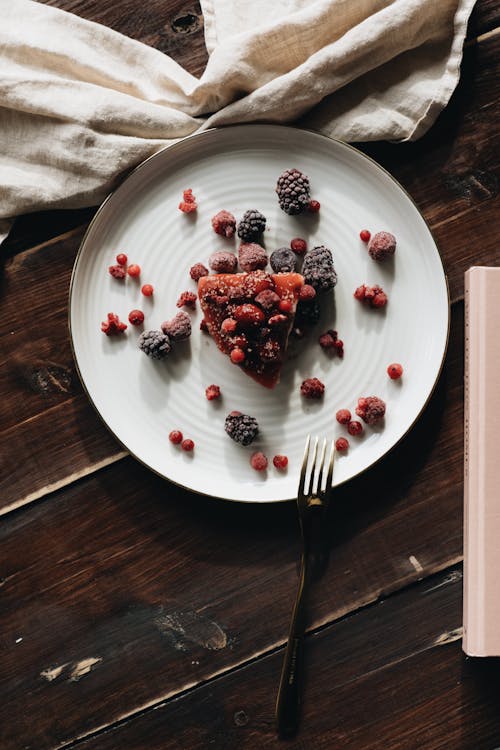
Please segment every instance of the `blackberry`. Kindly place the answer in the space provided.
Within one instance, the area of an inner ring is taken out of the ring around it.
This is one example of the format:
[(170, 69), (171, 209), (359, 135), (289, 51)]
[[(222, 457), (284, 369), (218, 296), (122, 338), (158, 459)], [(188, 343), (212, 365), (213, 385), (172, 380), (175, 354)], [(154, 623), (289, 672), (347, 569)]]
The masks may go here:
[(295, 255), (289, 247), (281, 247), (273, 252), (270, 257), (270, 263), (272, 268), (275, 273), (289, 273), (295, 271), (296, 267), (296, 259)]
[(254, 440), (258, 433), (259, 429), (257, 421), (254, 417), (237, 412), (232, 412), (225, 418), (225, 431), (234, 441), (239, 443), (244, 446), (248, 445)]
[(144, 331), (140, 336), (138, 342), (139, 347), (146, 355), (158, 360), (163, 359), (171, 350), (170, 340), (168, 336), (161, 331), (157, 330), (150, 330), (148, 331)]
[(299, 327), (311, 326), (316, 324), (319, 320), (320, 316), (320, 307), (315, 299), (311, 301), (303, 301), (299, 300), (296, 310), (295, 320), (294, 324)]
[(317, 246), (310, 250), (305, 257), (302, 269), (302, 274), (306, 283), (314, 287), (317, 292), (324, 291), (334, 288), (337, 282), (337, 275), (335, 271), (331, 250), (324, 246)]
[(299, 170), (295, 169), (287, 169), (278, 179), (276, 189), (280, 207), (284, 212), (290, 215), (296, 215), (301, 213), (308, 209), (310, 200), (310, 185), (309, 178)]
[(256, 210), (247, 210), (244, 214), (237, 227), (237, 233), (239, 238), (246, 242), (251, 242), (258, 238), (264, 231), (266, 226), (266, 219), (263, 214)]

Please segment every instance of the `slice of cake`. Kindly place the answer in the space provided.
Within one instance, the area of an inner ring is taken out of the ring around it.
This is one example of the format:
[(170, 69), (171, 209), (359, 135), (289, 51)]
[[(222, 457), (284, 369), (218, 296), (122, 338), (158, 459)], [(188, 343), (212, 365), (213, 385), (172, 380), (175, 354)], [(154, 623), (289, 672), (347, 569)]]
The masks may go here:
[(304, 283), (303, 277), (296, 273), (267, 274), (264, 270), (240, 274), (217, 274), (200, 278), (198, 284), (198, 294), (207, 329), (221, 351), (229, 356), (231, 361), (260, 384), (272, 389), (278, 383), (285, 358), (289, 335), (293, 322), (300, 291)]

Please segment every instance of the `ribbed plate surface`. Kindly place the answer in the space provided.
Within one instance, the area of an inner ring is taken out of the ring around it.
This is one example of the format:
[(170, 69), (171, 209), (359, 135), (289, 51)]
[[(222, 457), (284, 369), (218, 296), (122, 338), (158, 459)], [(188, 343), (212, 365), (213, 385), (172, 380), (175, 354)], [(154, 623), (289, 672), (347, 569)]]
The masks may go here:
[[(348, 480), (376, 462), (404, 435), (423, 409), (438, 376), (446, 348), (449, 318), (447, 285), (438, 251), (421, 214), (401, 187), (384, 170), (357, 150), (313, 133), (280, 126), (245, 125), (200, 133), (154, 155), (133, 172), (103, 205), (91, 225), (76, 259), (70, 293), (70, 330), (79, 373), (90, 398), (106, 425), (134, 456), (162, 476), (195, 491), (230, 500), (265, 502), (295, 498), (302, 451), (307, 432), (333, 438), (347, 433), (334, 419), (337, 408), (354, 408), (359, 396), (378, 395), (388, 403), (384, 426), (366, 429), (363, 438), (350, 438), (349, 454), (338, 457), (334, 474), (335, 485)], [(151, 361), (136, 346), (141, 329), (129, 326), (124, 337), (113, 339), (100, 333), (100, 323), (111, 310), (127, 323), (128, 311), (138, 307), (146, 313), (145, 328), (155, 328), (178, 311), (175, 304), (182, 290), (197, 290), (188, 273), (190, 266), (219, 249), (237, 249), (237, 241), (221, 239), (211, 228), (210, 218), (223, 207), (239, 218), (248, 208), (256, 208), (268, 217), (264, 243), (269, 253), (300, 235), (312, 246), (324, 243), (332, 250), (339, 281), (320, 323), (284, 366), (281, 383), (272, 392), (253, 382), (218, 351), (213, 341), (199, 331), (200, 311), (193, 312), (193, 334), (188, 343), (178, 345), (175, 353), (162, 362)], [(289, 218), (279, 208), (275, 191), (276, 178), (288, 167), (297, 167), (310, 177), (313, 197), (321, 202), (320, 214)], [(223, 431), (225, 414), (234, 409), (256, 416), (262, 435), (250, 448), (236, 446)], [(370, 259), (358, 233), (362, 229), (392, 231), (399, 241), (394, 262), (377, 263)], [(381, 284), (390, 298), (385, 311), (368, 310), (352, 297), (360, 283)], [(118, 282), (106, 270), (120, 251), (142, 267), (141, 281)], [(290, 457), (287, 473), (279, 473), (272, 465), (263, 476), (249, 466), (251, 452), (262, 449), (269, 457), (282, 452)], [(336, 328), (345, 345), (345, 359), (329, 358), (317, 344), (317, 335), (328, 328)], [(298, 392), (301, 381), (315, 375), (327, 385), (322, 403), (305, 402)], [(168, 443), (168, 432), (177, 428), (197, 443), (193, 456)], [(185, 188), (192, 188), (200, 207), (194, 215), (182, 214), (177, 207)], [(390, 381), (385, 368), (393, 360), (404, 364), (403, 380)], [(224, 395), (220, 402), (207, 402), (204, 388), (212, 382), (220, 386)], [(155, 294), (149, 300), (140, 294), (141, 283), (153, 283)]]

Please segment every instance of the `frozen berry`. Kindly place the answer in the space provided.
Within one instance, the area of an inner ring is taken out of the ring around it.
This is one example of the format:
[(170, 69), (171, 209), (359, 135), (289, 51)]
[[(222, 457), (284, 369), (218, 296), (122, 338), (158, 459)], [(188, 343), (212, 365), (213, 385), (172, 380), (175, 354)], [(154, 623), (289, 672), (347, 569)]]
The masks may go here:
[(221, 326), (221, 330), (223, 333), (230, 334), (235, 332), (237, 327), (237, 321), (232, 318), (227, 318), (223, 320)]
[(161, 331), (153, 330), (148, 331), (144, 331), (139, 338), (138, 344), (140, 349), (148, 356), (154, 359), (159, 360), (163, 359), (171, 350), (171, 344), (168, 336)]
[(209, 270), (200, 262), (195, 264), (191, 267), (189, 273), (192, 280), (197, 281), (201, 278), (209, 274)]
[(161, 325), (161, 329), (164, 334), (168, 335), (171, 340), (176, 341), (181, 341), (190, 337), (192, 329), (190, 316), (184, 311), (179, 311), (172, 320), (164, 321)]
[(278, 469), (283, 470), (287, 467), (288, 463), (288, 458), (286, 455), (282, 455), (278, 454), (273, 457), (273, 465)]
[(318, 213), (320, 209), (320, 202), (316, 200), (311, 200), (309, 201), (308, 210), (312, 213)]
[(124, 266), (126, 265), (128, 260), (127, 255), (123, 253), (119, 253), (116, 257), (116, 261), (119, 265)]
[(220, 235), (229, 238), (234, 236), (236, 229), (236, 220), (232, 213), (226, 210), (220, 210), (211, 220), (212, 226), (215, 232)]
[(183, 200), (179, 204), (178, 208), (183, 212), (188, 213), (196, 211), (197, 207), (196, 199), (191, 188), (183, 191)]
[(368, 246), (368, 252), (371, 258), (378, 261), (386, 260), (388, 258), (394, 255), (396, 248), (396, 239), (394, 235), (385, 231), (381, 231), (374, 235), (370, 240)]
[(388, 299), (386, 293), (379, 287), (377, 287), (376, 292), (373, 297), (371, 301), (371, 306), (375, 308), (380, 308), (384, 307), (387, 303)]
[(191, 439), (184, 439), (181, 443), (181, 449), (187, 452), (192, 452), (195, 446), (194, 441)]
[(268, 260), (267, 254), (264, 248), (258, 244), (253, 242), (245, 242), (240, 244), (238, 251), (238, 259), (240, 267), (244, 272), (251, 272), (264, 269), (267, 266)]
[(245, 357), (245, 353), (244, 352), (241, 348), (237, 347), (233, 348), (230, 353), (230, 358), (233, 363), (236, 364), (240, 364), (244, 361)]
[(211, 401), (220, 398), (221, 394), (220, 386), (213, 384), (206, 388), (205, 393), (207, 400)]
[(251, 242), (255, 240), (264, 232), (266, 225), (266, 219), (264, 215), (257, 210), (247, 210), (244, 214), (237, 227), (237, 233), (239, 238), (246, 242)]
[(368, 230), (364, 229), (362, 230), (361, 230), (359, 234), (360, 238), (363, 242), (368, 243), (370, 239), (371, 235), (371, 234)]
[(349, 443), (348, 439), (344, 437), (339, 437), (335, 442), (335, 449), (342, 452), (345, 451), (349, 448)]
[(350, 435), (355, 436), (361, 435), (363, 431), (363, 427), (362, 425), (359, 421), (355, 420), (351, 421), (347, 424), (347, 429)]
[(341, 424), (346, 425), (350, 422), (352, 417), (351, 412), (347, 409), (341, 409), (336, 412), (336, 420)]
[(355, 410), (356, 414), (367, 424), (372, 425), (378, 422), (384, 417), (386, 410), (386, 405), (383, 400), (376, 396), (370, 396), (366, 397), (362, 397), (358, 399), (358, 405)]
[(243, 414), (237, 411), (233, 411), (225, 418), (225, 431), (234, 441), (246, 446), (250, 444), (255, 439), (259, 431), (258, 421), (252, 416)]
[(281, 247), (271, 253), (270, 262), (272, 268), (275, 273), (289, 273), (295, 271), (297, 262), (295, 255), (291, 249), (287, 247)]
[(129, 313), (128, 319), (131, 324), (135, 326), (141, 325), (144, 321), (144, 314), (141, 310), (135, 309)]
[(236, 271), (237, 263), (237, 259), (235, 254), (227, 251), (219, 251), (212, 254), (209, 259), (209, 266), (215, 273), (233, 273)]
[(258, 307), (250, 303), (246, 303), (236, 307), (234, 311), (234, 317), (239, 324), (245, 327), (260, 325), (265, 320), (265, 316), (262, 310)]
[(107, 314), (107, 320), (101, 323), (101, 331), (108, 336), (112, 336), (122, 334), (126, 330), (127, 326), (126, 324), (120, 321), (118, 315), (111, 312)]
[(375, 285), (372, 287), (362, 284), (354, 291), (354, 297), (358, 300), (367, 304), (372, 307), (379, 308), (383, 307), (387, 304), (388, 300), (387, 296), (383, 289), (379, 285)]
[(113, 265), (109, 266), (108, 270), (111, 276), (112, 275), (114, 278), (119, 279), (124, 279), (126, 275), (126, 269), (121, 265), (116, 264), (118, 265)]
[(271, 327), (283, 325), (287, 325), (288, 323), (288, 319), (286, 315), (282, 314), (274, 314), (276, 315), (272, 315), (268, 320), (268, 323)]
[(154, 292), (154, 287), (150, 284), (146, 284), (142, 286), (141, 291), (144, 296), (152, 296)]
[(316, 296), (316, 291), (313, 286), (308, 284), (304, 284), (301, 288), (299, 294), (299, 300), (304, 301), (309, 301), (313, 300)]
[(255, 302), (267, 312), (269, 312), (278, 306), (280, 302), (280, 298), (277, 293), (270, 289), (265, 289), (258, 293), (255, 298)]
[(325, 389), (324, 384), (317, 378), (313, 377), (307, 379), (302, 382), (300, 389), (301, 394), (306, 398), (311, 399), (319, 399), (323, 396)]
[(185, 306), (190, 308), (194, 308), (196, 304), (197, 297), (195, 293), (188, 291), (184, 291), (180, 296), (176, 304), (177, 307), (181, 307)]
[(257, 471), (266, 471), (268, 464), (268, 460), (266, 456), (261, 452), (256, 452), (252, 454), (250, 459), (250, 463), (253, 469)]
[(403, 368), (401, 364), (397, 363), (391, 363), (387, 368), (388, 375), (392, 379), (398, 379), (402, 376), (403, 372)]
[(321, 334), (319, 338), (319, 342), (320, 346), (324, 349), (332, 352), (342, 358), (344, 354), (343, 341), (338, 338), (337, 330), (329, 329), (325, 333)]
[(307, 244), (305, 240), (301, 238), (294, 238), (290, 244), (291, 248), (296, 254), (301, 255), (305, 254), (307, 250)]
[(179, 444), (181, 443), (183, 439), (183, 435), (181, 431), (177, 430), (174, 430), (169, 433), (169, 440), (174, 444)]
[(276, 191), (280, 207), (284, 212), (290, 215), (297, 215), (308, 209), (310, 198), (310, 182), (308, 177), (298, 169), (292, 168), (286, 170), (279, 176), (276, 187)]
[(140, 276), (141, 270), (140, 266), (136, 264), (132, 264), (127, 267), (127, 272), (131, 277), (136, 278)]
[(315, 298), (311, 301), (304, 301), (299, 300), (296, 311), (295, 320), (297, 327), (302, 328), (315, 325), (319, 321), (320, 315), (320, 308)]
[(302, 274), (306, 283), (314, 287), (317, 292), (324, 291), (331, 289), (337, 284), (337, 275), (335, 271), (331, 250), (324, 246), (318, 246), (313, 248), (306, 254), (302, 268)]
[(279, 303), (278, 307), (281, 312), (286, 314), (291, 312), (293, 307), (291, 300), (286, 299), (282, 299)]

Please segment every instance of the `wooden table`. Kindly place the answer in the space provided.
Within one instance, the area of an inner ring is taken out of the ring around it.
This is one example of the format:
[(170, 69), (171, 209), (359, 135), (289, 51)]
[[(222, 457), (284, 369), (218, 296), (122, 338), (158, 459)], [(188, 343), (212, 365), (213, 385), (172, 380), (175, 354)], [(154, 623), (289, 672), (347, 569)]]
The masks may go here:
[[(470, 24), (460, 85), (432, 130), (416, 144), (360, 144), (361, 148), (389, 169), (415, 199), (435, 235), (449, 279), (452, 306), (449, 350), (439, 384), (421, 419), (397, 448), (369, 472), (337, 491), (329, 528), (331, 549), (328, 571), (312, 597), (307, 645), (308, 674), (301, 731), (289, 743), (276, 739), (273, 717), (276, 690), (296, 584), (300, 546), (295, 507), (291, 504), (261, 507), (233, 505), (197, 497), (157, 478), (125, 453), (95, 415), (75, 374), (67, 331), (68, 282), (78, 245), (96, 208), (21, 217), (2, 252), (2, 351), (0, 415), (2, 432), (0, 594), (0, 747), (7, 750), (83, 747), (89, 750), (289, 748), (296, 750), (324, 749), (492, 750), (500, 745), (500, 669), (496, 660), (468, 660), (461, 652), (463, 419), (463, 273), (471, 264), (499, 264), (498, 199), (499, 2), (479, 0)], [(52, 4), (115, 28), (169, 54), (198, 76), (206, 63), (201, 11), (194, 0), (121, 0), (49, 0)]]

